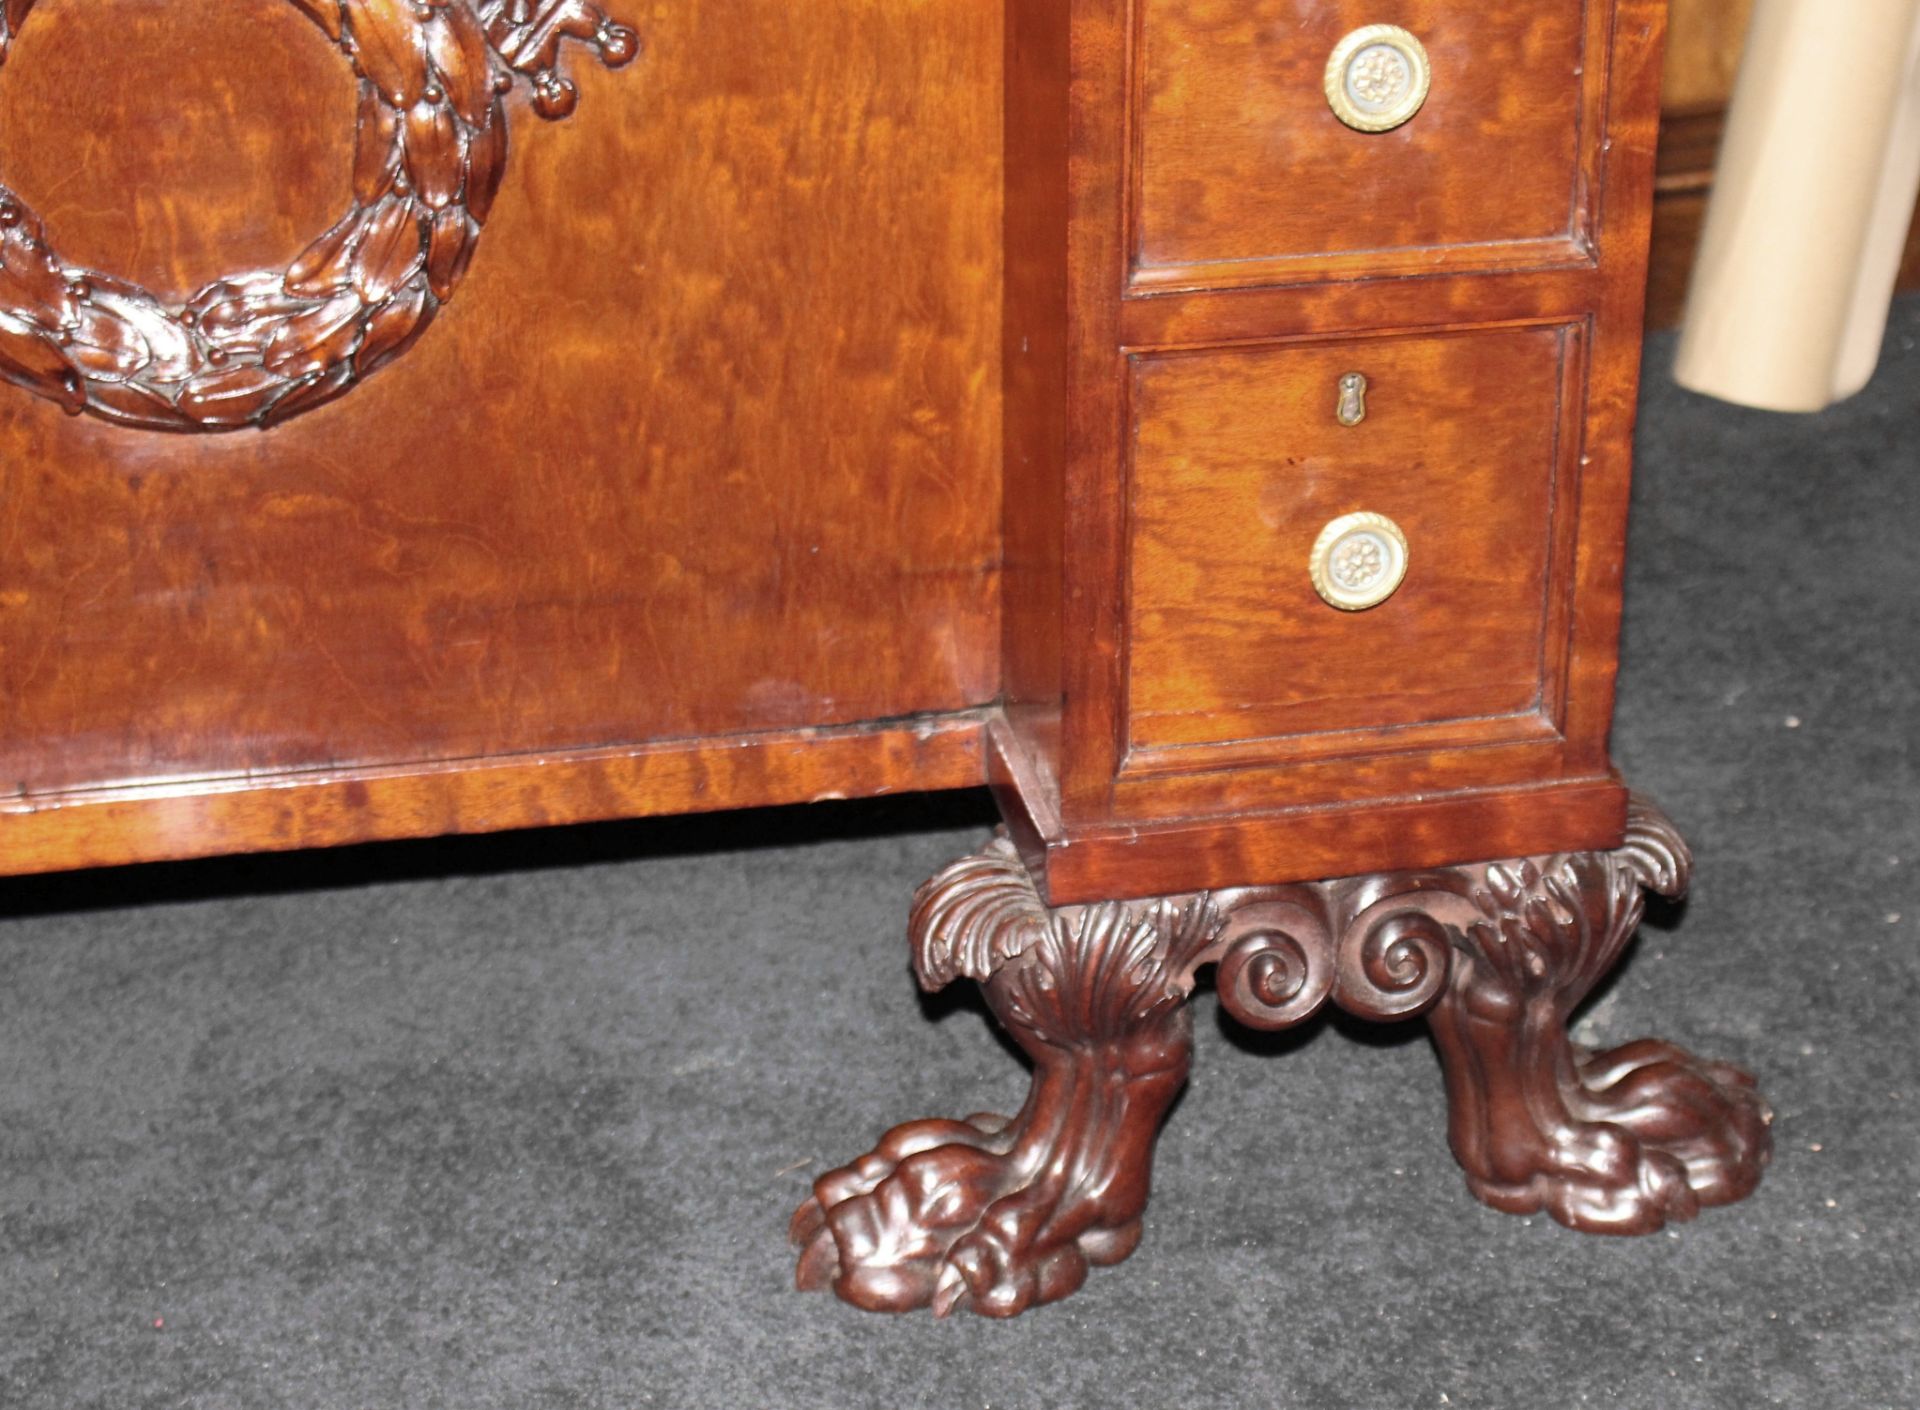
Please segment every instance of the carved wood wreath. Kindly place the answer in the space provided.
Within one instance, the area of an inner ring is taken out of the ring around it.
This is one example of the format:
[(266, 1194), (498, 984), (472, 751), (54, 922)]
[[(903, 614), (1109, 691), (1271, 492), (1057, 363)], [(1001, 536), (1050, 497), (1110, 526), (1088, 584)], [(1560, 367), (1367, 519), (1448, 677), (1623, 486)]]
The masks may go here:
[[(567, 41), (591, 42), (607, 67), (621, 67), (638, 55), (638, 37), (588, 0), (289, 0), (345, 53), (360, 82), (351, 210), (286, 268), (223, 276), (176, 304), (134, 284), (63, 262), (46, 241), (40, 221), (13, 192), (0, 185), (0, 376), (77, 413), (88, 412), (121, 424), (161, 430), (208, 431), (270, 426), (336, 398), (410, 347), (454, 293), (468, 267), (505, 170), (509, 130), (503, 100), (519, 75), (530, 80), (534, 109), (548, 120), (570, 115), (578, 92), (558, 66)], [(0, 0), (0, 64), (37, 1)]]

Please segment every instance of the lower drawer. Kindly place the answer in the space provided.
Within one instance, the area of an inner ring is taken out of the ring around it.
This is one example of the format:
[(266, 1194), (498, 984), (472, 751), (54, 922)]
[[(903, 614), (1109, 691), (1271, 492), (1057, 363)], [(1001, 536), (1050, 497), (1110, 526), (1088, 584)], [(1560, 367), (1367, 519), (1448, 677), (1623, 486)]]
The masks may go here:
[[(1531, 325), (1408, 336), (1386, 336), (1137, 355), (1133, 364), (1127, 632), (1127, 769), (1186, 769), (1413, 749), (1429, 744), (1499, 743), (1554, 738), (1565, 662), (1578, 448), (1581, 325)], [(1364, 606), (1396, 577), (1390, 596)]]

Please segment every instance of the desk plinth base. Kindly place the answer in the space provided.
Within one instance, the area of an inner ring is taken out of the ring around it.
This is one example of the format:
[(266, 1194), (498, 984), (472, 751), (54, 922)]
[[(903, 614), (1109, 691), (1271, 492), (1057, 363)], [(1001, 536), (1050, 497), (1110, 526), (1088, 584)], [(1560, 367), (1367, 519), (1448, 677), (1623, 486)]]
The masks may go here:
[(867, 1310), (958, 1309), (1006, 1317), (1075, 1292), (1092, 1266), (1121, 1261), (1139, 1244), (1159, 1124), (1189, 1073), (1192, 1019), (1186, 1004), (1200, 968), (1217, 964), (1220, 999), (1237, 1019), (1263, 1029), (1291, 1027), (1330, 1002), (1365, 1019), (1388, 1020), (1427, 1014), (1446, 1075), (1453, 1149), (1477, 1198), (1509, 1213), (1542, 1212), (1579, 1231), (1643, 1235), (1753, 1191), (1770, 1154), (1769, 1112), (1746, 1073), (1649, 1039), (1600, 1053), (1577, 1048), (1566, 1035), (1568, 1016), (1612, 966), (1641, 919), (1645, 889), (1676, 897), (1686, 889), (1691, 857), (1669, 821), (1650, 805), (1635, 799), (1622, 848), (1164, 899), (1048, 908), (1005, 838), (945, 869), (918, 892), (910, 929), (917, 975), (932, 990), (964, 975), (981, 983), (994, 1014), (1035, 1062), (1032, 1090), (1018, 1116), (914, 1121), (890, 1130), (871, 1154), (820, 1177), (793, 1221), (801, 1289), (826, 1289)]

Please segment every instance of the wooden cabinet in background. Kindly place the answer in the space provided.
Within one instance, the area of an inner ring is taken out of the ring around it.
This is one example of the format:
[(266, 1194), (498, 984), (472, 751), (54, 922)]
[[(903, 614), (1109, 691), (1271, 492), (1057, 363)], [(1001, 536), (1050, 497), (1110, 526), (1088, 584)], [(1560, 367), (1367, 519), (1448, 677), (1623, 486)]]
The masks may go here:
[(1754, 0), (1670, 0), (1668, 37), (1662, 84), (1663, 116), (1724, 109), (1732, 93)]

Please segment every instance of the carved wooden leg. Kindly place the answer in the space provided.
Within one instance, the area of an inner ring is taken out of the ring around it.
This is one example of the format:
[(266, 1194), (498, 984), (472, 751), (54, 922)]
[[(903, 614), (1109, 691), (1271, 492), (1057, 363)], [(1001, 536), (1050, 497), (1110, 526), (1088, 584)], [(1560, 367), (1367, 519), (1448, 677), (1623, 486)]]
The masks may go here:
[(1497, 1208), (1521, 1214), (1544, 1210), (1561, 1223), (1589, 1232), (1643, 1234), (1694, 1216), (1701, 1206), (1737, 1201), (1755, 1189), (1770, 1153), (1769, 1112), (1747, 1074), (1726, 1064), (1703, 1062), (1671, 1044), (1644, 1040), (1600, 1053), (1579, 1049), (1566, 1036), (1569, 1014), (1611, 967), (1641, 919), (1644, 886), (1671, 897), (1684, 893), (1692, 859), (1665, 816), (1636, 799), (1623, 849), (1463, 869), (1480, 874), (1469, 892), (1479, 915), (1454, 931), (1456, 953), (1447, 992), (1429, 1018), (1449, 1084), (1452, 1145), (1476, 1197)]
[(1070, 1294), (1084, 1282), (1089, 1266), (1123, 1260), (1139, 1241), (1158, 1126), (1189, 1072), (1193, 965), (1222, 929), (1217, 909), (1207, 898), (1047, 910), (1010, 845), (1002, 840), (934, 877), (917, 896), (911, 930), (920, 982), (934, 989), (963, 974), (982, 982), (992, 1011), (1035, 1062), (1033, 1087), (1018, 1116), (918, 1121), (893, 1128), (871, 1154), (817, 1179), (814, 1196), (795, 1215), (791, 1235), (803, 1249), (797, 1280), (802, 1288), (832, 1287), (842, 1298), (871, 1310), (899, 1311), (928, 1305), (942, 1315), (964, 1304), (989, 1315), (1008, 1316)]
[(1033, 1087), (1019, 1115), (910, 1122), (887, 1133), (873, 1152), (820, 1178), (791, 1225), (801, 1253), (797, 1281), (805, 1289), (827, 1288), (867, 1309), (897, 1311), (930, 1305), (940, 1315), (962, 1306), (1001, 1317), (1066, 1296), (1081, 1286), (1091, 1265), (1120, 1262), (1138, 1245), (1158, 1125), (1189, 1073), (1191, 1018), (1185, 1006), (1197, 969), (1217, 962), (1221, 1002), (1244, 1023), (1275, 1030), (1304, 1020), (1330, 999), (1370, 1018), (1406, 1017), (1437, 1000), (1447, 973), (1448, 933), (1416, 904), (1430, 877), (1370, 878), (1048, 910), (1013, 848), (1003, 838), (934, 877), (917, 896), (910, 931), (919, 981), (933, 990), (964, 974), (981, 982), (995, 1015), (1035, 1061)]
[(1452, 1143), (1479, 1198), (1514, 1213), (1544, 1210), (1575, 1229), (1638, 1234), (1752, 1192), (1769, 1155), (1769, 1114), (1745, 1073), (1648, 1040), (1598, 1054), (1575, 1049), (1565, 1033), (1568, 1015), (1612, 965), (1643, 913), (1643, 887), (1678, 896), (1691, 864), (1684, 845), (1659, 812), (1636, 799), (1622, 849), (1049, 911), (1004, 837), (923, 886), (910, 924), (917, 974), (930, 990), (964, 975), (982, 983), (992, 1010), (1035, 1062), (1033, 1088), (1019, 1115), (911, 1122), (890, 1130), (871, 1154), (820, 1177), (792, 1223), (802, 1289), (827, 1288), (869, 1310), (961, 1307), (1006, 1317), (1076, 1291), (1091, 1265), (1121, 1261), (1139, 1242), (1158, 1125), (1189, 1072), (1191, 1018), (1184, 1005), (1198, 969), (1217, 962), (1220, 1000), (1241, 1022), (1273, 1030), (1301, 1022), (1330, 1002), (1368, 1020), (1404, 1019), (1428, 1010), (1449, 1086)]

